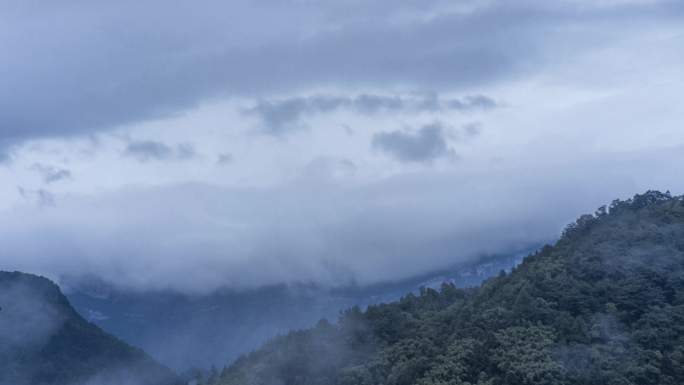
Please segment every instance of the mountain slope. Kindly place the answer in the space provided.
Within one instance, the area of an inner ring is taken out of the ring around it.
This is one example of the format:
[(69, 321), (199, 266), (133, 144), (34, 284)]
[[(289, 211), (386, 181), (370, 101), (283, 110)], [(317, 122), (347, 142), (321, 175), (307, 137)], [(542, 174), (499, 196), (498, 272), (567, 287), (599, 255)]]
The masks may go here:
[(256, 349), (269, 339), (292, 330), (313, 327), (319, 319), (337, 317), (340, 311), (355, 305), (363, 307), (377, 303), (395, 301), (408, 292), (417, 291), (422, 286), (439, 286), (444, 280), (453, 281), (462, 286), (474, 286), (495, 275), (502, 269), (508, 270), (517, 264), (525, 253), (509, 256), (494, 256), (476, 263), (461, 263), (445, 270), (397, 282), (365, 286), (348, 286), (333, 289), (314, 285), (281, 285), (241, 291), (225, 289), (202, 295), (186, 295), (170, 292), (127, 292), (97, 280), (72, 279), (61, 281), (71, 305), (85, 318), (125, 341), (142, 348), (160, 362), (182, 373), (191, 367), (209, 368), (213, 365), (220, 366)]
[(336, 325), (322, 321), (314, 329), (295, 332), (273, 340), (257, 351), (240, 359), (206, 382), (213, 384), (293, 385), (298, 384), (471, 384), (488, 385), (507, 384), (684, 384), (684, 198), (656, 192), (648, 192), (626, 201), (614, 201), (609, 210), (602, 208), (593, 215), (585, 215), (568, 227), (559, 242), (527, 257), (513, 272), (486, 281), (480, 288), (463, 290), (446, 284), (440, 290), (424, 289), (419, 296), (409, 295), (392, 304), (371, 306), (364, 313), (355, 307), (344, 314)]
[(0, 272), (0, 385), (98, 385), (115, 384), (138, 385), (163, 385), (176, 383), (177, 379), (170, 370), (156, 363), (142, 351), (132, 347), (107, 334), (96, 326), (87, 322), (77, 314), (55, 284), (45, 278), (17, 272)]

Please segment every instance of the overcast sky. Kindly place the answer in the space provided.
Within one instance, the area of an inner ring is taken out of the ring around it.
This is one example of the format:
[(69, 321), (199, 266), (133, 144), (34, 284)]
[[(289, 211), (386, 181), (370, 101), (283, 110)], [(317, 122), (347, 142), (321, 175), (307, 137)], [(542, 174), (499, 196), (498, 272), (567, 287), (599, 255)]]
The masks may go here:
[(307, 0), (163, 1), (0, 0), (0, 269), (41, 273), (52, 277), (94, 275), (130, 288), (205, 291), (221, 286), (240, 288), (282, 283), (307, 282), (336, 285), (401, 279), (493, 253), (512, 253), (557, 237), (565, 224), (607, 202), (653, 188), (684, 193), (684, 3), (677, 0), (519, 0), (311, 1)]

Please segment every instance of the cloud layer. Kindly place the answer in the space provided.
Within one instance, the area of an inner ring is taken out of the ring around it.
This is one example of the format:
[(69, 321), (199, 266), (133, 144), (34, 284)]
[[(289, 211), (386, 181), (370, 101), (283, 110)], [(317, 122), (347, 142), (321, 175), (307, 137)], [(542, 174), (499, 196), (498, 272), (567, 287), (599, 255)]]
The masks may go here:
[(174, 148), (161, 142), (155, 141), (148, 140), (144, 141), (132, 141), (125, 147), (124, 154), (143, 162), (153, 160), (181, 160), (191, 158), (195, 156), (195, 150), (190, 144), (182, 144), (178, 145)]
[(422, 127), (415, 133), (408, 133), (400, 131), (382, 132), (375, 134), (372, 141), (373, 148), (386, 153), (400, 161), (405, 162), (429, 162), (438, 158), (454, 155), (453, 151), (448, 146), (445, 137), (445, 131), (441, 124), (437, 123), (433, 123)]
[(326, 86), (365, 87), (400, 87), (432, 91), (487, 85), (532, 74), (554, 64), (556, 58), (576, 49), (577, 54), (617, 39), (613, 33), (627, 22), (645, 26), (681, 18), (683, 6), (677, 1), (515, 1), (468, 1), (457, 4), (446, 1), (411, 2), (298, 2), (207, 1), (200, 6), (191, 1), (152, 1), (82, 2), (54, 1), (48, 6), (10, 0), (0, 6), (0, 49), (10, 53), (0, 64), (0, 143), (5, 148), (26, 139), (91, 133), (141, 120), (173, 115), (209, 99), (224, 96), (260, 96)]
[[(624, 156), (603, 164), (595, 159), (586, 159), (559, 170), (554, 166), (533, 170), (526, 165), (500, 167), (475, 175), (468, 173), (425, 173), (391, 178), (377, 183), (344, 186), (323, 181), (314, 177), (276, 188), (238, 189), (199, 184), (127, 190), (92, 197), (78, 196), (60, 196), (53, 207), (28, 207), (3, 215), (0, 224), (3, 267), (43, 273), (56, 278), (95, 275), (122, 286), (138, 289), (171, 289), (188, 292), (203, 292), (223, 286), (243, 288), (279, 283), (310, 282), (327, 285), (366, 284), (408, 277), (488, 254), (514, 252), (554, 239), (565, 225), (582, 212), (590, 212), (623, 191), (627, 194), (637, 188), (632, 178), (614, 170), (639, 162), (643, 173), (672, 154)], [(585, 169), (599, 164), (607, 171), (598, 187)]]
[(224, 285), (241, 288), (295, 281), (337, 285), (353, 282), (368, 283), (398, 279), (489, 253), (509, 252), (555, 238), (565, 223), (607, 201), (651, 189), (684, 191), (681, 176), (684, 106), (680, 93), (684, 86), (684, 3), (677, 0), (532, 0), (324, 1), (160, 1), (52, 1), (47, 4), (12, 0), (0, 2), (0, 50), (10, 53), (0, 61), (0, 266), (53, 276), (94, 275), (137, 290), (167, 288), (190, 292), (205, 291)]
[(303, 116), (334, 112), (338, 110), (346, 110), (365, 115), (372, 115), (380, 113), (406, 113), (437, 112), (447, 110), (453, 110), (463, 112), (479, 110), (489, 110), (497, 107), (497, 103), (491, 98), (482, 95), (468, 96), (461, 99), (457, 98), (443, 98), (436, 94), (420, 95), (392, 95), (363, 94), (351, 97), (340, 95), (317, 95), (306, 97), (299, 97), (276, 100), (261, 100), (253, 107), (245, 111), (247, 115), (257, 115), (262, 123), (263, 132), (271, 135), (280, 136), (285, 134), (290, 130), (302, 128), (300, 120)]

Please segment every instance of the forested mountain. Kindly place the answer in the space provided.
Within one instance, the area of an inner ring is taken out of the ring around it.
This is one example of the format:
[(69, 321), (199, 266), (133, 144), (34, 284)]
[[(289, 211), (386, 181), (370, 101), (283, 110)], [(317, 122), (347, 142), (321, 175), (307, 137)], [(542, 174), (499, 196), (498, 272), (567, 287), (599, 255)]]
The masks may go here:
[(435, 385), (564, 384), (602, 385), (653, 384), (684, 384), (684, 198), (651, 191), (625, 201), (616, 201), (592, 215), (584, 215), (567, 228), (559, 241), (529, 256), (510, 273), (503, 273), (474, 289), (459, 289), (448, 283), (439, 290), (426, 288), (418, 295), (409, 294), (395, 303), (371, 306), (365, 311), (353, 307), (342, 315), (336, 325), (323, 320), (313, 329), (293, 332), (273, 340), (205, 381), (212, 384), (232, 385), (359, 384)]
[(158, 364), (142, 351), (132, 347), (103, 331), (98, 327), (86, 321), (76, 313), (58, 287), (46, 278), (17, 272), (0, 272), (0, 385), (169, 385), (178, 383), (176, 376), (168, 369)]
[(341, 311), (356, 305), (364, 309), (367, 305), (398, 300), (401, 296), (413, 291), (417, 293), (421, 286), (438, 287), (444, 280), (456, 282), (460, 286), (477, 286), (485, 279), (494, 276), (502, 269), (511, 269), (526, 254), (522, 252), (509, 255), (495, 255), (467, 263), (457, 264), (448, 269), (392, 283), (377, 284), (372, 286), (347, 286), (332, 288), (316, 285), (278, 285), (249, 290), (237, 290), (223, 289), (200, 295), (187, 295), (170, 291), (130, 292), (98, 280), (64, 280), (68, 299), (83, 317), (132, 345), (141, 347), (158, 361), (182, 373), (193, 367), (208, 369), (213, 365), (220, 366), (256, 349), (269, 339), (292, 330), (313, 327), (320, 318), (336, 318)]

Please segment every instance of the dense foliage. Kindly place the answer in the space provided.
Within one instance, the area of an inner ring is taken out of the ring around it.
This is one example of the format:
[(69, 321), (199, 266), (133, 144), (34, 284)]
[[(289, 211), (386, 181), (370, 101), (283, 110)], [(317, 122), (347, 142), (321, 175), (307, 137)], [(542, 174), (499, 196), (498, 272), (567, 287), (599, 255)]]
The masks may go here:
[(390, 384), (401, 385), (594, 384), (598, 385), (657, 384), (684, 384), (684, 199), (657, 192), (648, 192), (625, 201), (616, 201), (592, 215), (584, 215), (567, 228), (559, 241), (529, 256), (509, 274), (503, 273), (475, 289), (460, 289), (446, 284), (439, 290), (425, 289), (418, 296), (408, 295), (395, 303), (371, 306), (365, 312), (356, 307), (344, 313), (336, 325), (322, 321), (312, 330), (298, 331), (278, 338), (203, 381), (210, 384), (271, 385), (317, 384), (362, 385)]
[(17, 272), (0, 272), (0, 385), (167, 385), (179, 383), (176, 376), (168, 369), (156, 363), (145, 353), (124, 343), (81, 318), (70, 305), (57, 286), (45, 278)]

